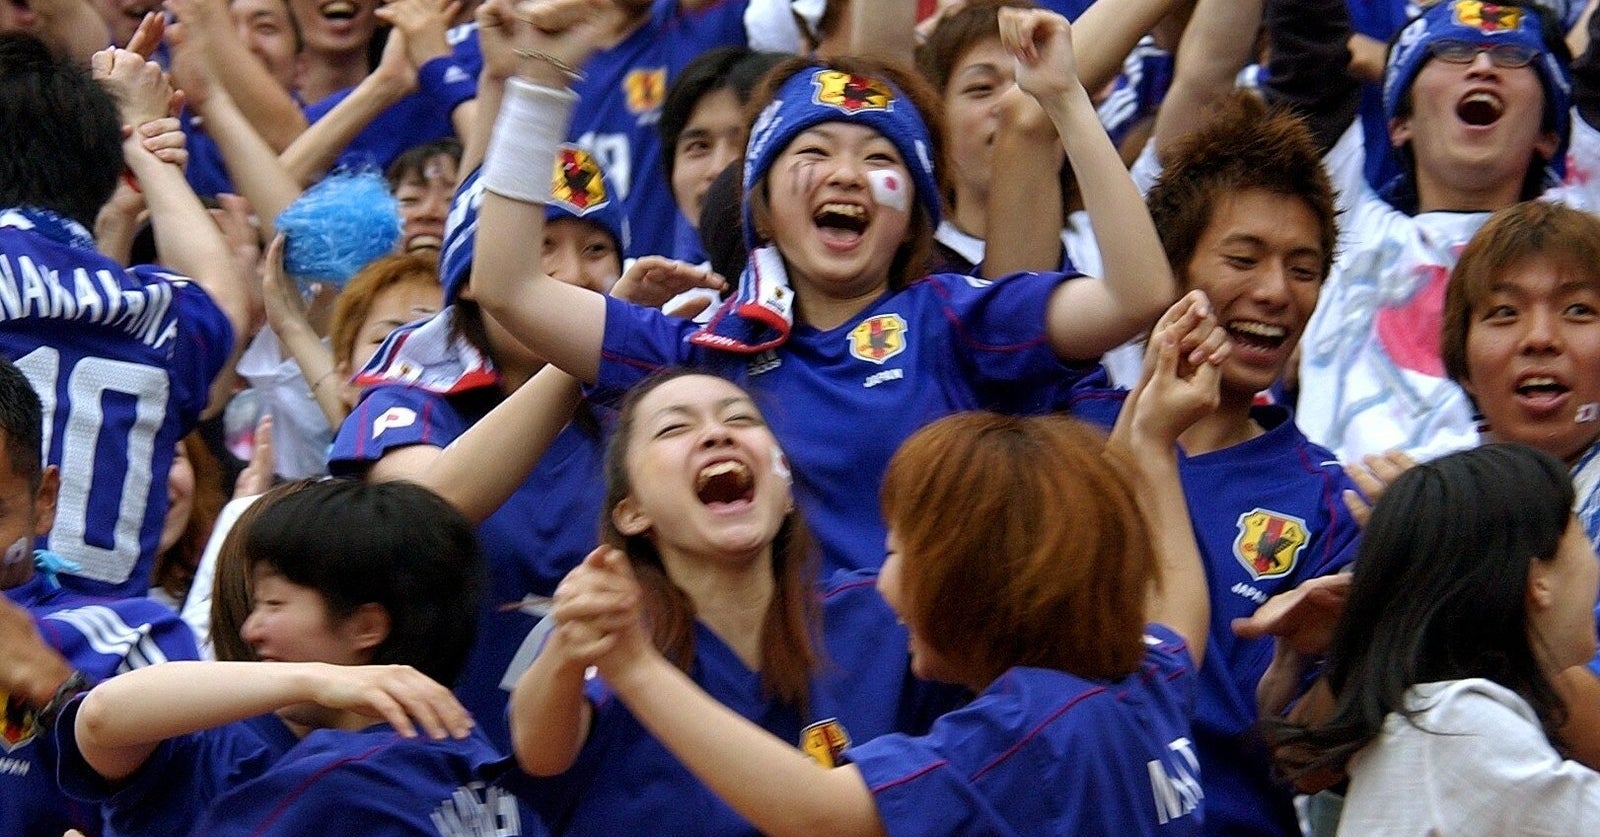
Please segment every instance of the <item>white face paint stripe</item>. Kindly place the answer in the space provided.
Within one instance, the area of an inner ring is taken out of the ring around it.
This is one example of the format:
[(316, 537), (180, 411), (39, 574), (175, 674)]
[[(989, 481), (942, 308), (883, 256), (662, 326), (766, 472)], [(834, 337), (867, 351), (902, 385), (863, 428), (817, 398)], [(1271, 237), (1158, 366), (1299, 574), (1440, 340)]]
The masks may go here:
[(1590, 423), (1600, 419), (1600, 403), (1589, 402), (1579, 406), (1575, 416), (1575, 423)]
[(24, 560), (30, 558), (32, 553), (31, 546), (31, 538), (22, 537), (8, 547), (0, 561), (6, 566), (12, 566), (20, 563)]
[(867, 175), (875, 202), (881, 206), (904, 212), (908, 210), (909, 192), (905, 176), (897, 172), (878, 169), (869, 171)]
[(771, 463), (772, 469), (772, 473), (787, 483), (792, 483), (792, 474), (785, 454), (780, 450), (774, 448)]

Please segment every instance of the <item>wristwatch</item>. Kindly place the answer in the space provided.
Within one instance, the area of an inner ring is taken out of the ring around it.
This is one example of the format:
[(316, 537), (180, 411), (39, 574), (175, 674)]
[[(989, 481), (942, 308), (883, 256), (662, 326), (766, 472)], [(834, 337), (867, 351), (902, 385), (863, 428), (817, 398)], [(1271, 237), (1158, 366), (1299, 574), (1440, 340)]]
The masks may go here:
[(35, 732), (46, 732), (52, 729), (58, 717), (70, 701), (90, 688), (87, 676), (80, 670), (74, 670), (69, 677), (58, 686), (47, 703), (35, 713), (33, 725)]

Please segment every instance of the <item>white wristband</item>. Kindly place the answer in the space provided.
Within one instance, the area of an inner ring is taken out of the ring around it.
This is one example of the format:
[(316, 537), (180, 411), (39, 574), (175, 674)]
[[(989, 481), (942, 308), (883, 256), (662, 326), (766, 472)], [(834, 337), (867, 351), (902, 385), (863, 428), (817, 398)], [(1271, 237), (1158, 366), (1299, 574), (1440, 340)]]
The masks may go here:
[(563, 142), (577, 97), (573, 91), (537, 85), (514, 77), (507, 80), (501, 106), (485, 157), (481, 182), (486, 190), (511, 199), (531, 203), (546, 203), (550, 199), (554, 161), (558, 146)]

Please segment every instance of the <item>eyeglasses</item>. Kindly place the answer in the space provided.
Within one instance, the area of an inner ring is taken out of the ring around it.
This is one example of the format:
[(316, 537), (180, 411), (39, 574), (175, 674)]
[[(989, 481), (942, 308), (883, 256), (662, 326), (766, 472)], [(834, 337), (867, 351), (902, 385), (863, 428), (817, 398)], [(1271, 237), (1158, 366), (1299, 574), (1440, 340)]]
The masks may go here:
[(1494, 66), (1505, 69), (1521, 68), (1527, 66), (1540, 54), (1535, 48), (1517, 44), (1503, 44), (1487, 45), (1452, 39), (1442, 39), (1429, 44), (1429, 50), (1432, 56), (1447, 63), (1464, 65), (1473, 63), (1479, 53), (1486, 53)]

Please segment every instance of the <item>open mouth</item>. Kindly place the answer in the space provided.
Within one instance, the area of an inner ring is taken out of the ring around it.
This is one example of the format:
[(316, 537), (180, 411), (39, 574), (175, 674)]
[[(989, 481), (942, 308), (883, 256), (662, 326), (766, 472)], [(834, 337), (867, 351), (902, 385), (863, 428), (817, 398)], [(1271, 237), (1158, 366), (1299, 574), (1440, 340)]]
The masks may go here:
[(1484, 127), (1496, 123), (1503, 114), (1505, 107), (1504, 102), (1499, 97), (1487, 92), (1477, 92), (1464, 97), (1458, 104), (1456, 109), (1457, 117), (1469, 125), (1476, 127)]
[(1546, 404), (1556, 401), (1569, 392), (1570, 388), (1551, 376), (1530, 376), (1519, 381), (1515, 391), (1519, 397), (1535, 404)]
[(355, 4), (346, 0), (334, 0), (334, 2), (325, 3), (319, 7), (319, 13), (326, 19), (338, 21), (347, 21), (353, 19), (356, 15), (358, 10)]
[(726, 460), (706, 465), (696, 477), (696, 497), (705, 505), (714, 508), (753, 500), (754, 488), (754, 477), (748, 466), (736, 460)]
[(442, 247), (442, 239), (438, 236), (427, 233), (420, 233), (407, 238), (406, 247), (407, 252), (415, 252), (428, 249), (437, 250)]
[(1239, 348), (1266, 352), (1275, 351), (1283, 346), (1288, 336), (1288, 330), (1282, 326), (1254, 321), (1242, 320), (1228, 322), (1226, 329), (1230, 337)]
[(822, 205), (813, 216), (813, 222), (824, 232), (850, 238), (858, 237), (866, 231), (869, 219), (865, 208), (859, 205), (839, 202), (830, 202)]

